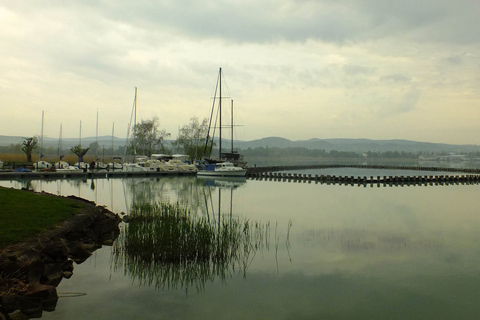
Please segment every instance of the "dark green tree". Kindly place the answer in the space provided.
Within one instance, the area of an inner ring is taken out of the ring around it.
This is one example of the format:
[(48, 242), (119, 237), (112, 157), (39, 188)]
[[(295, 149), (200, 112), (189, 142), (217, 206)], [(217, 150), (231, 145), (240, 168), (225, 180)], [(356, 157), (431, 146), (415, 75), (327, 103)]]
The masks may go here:
[(38, 142), (38, 138), (36, 137), (31, 137), (29, 138), (25, 138), (22, 144), (22, 146), (21, 150), (26, 154), (27, 158), (27, 162), (32, 162), (32, 154), (35, 149), (36, 149)]
[(75, 154), (76, 154), (78, 158), (78, 162), (82, 162), (85, 155), (90, 149), (91, 148), (87, 148), (85, 149), (80, 146), (82, 145), (78, 145), (76, 146), (72, 146), (70, 150)]

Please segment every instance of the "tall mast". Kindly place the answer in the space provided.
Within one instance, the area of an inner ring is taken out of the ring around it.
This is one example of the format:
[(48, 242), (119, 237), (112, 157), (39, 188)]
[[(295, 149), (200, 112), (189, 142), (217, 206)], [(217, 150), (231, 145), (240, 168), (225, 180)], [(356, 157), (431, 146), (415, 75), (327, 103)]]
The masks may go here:
[(41, 134), (41, 138), (40, 155), (40, 160), (43, 156), (43, 144), (44, 128), (44, 111), (42, 111), (42, 117)]
[(60, 126), (59, 141), (58, 146), (57, 155), (61, 161), (60, 155), (62, 147), (62, 123)]
[[(135, 136), (136, 130), (136, 116), (137, 98), (137, 87), (135, 87), (134, 105), (134, 119), (133, 136), (135, 140), (136, 136), (136, 134)], [(133, 162), (135, 162), (136, 154), (136, 143), (134, 143), (134, 149)]]
[(114, 130), (115, 126), (113, 121), (112, 130), (112, 160), (113, 162), (114, 150)]
[(98, 107), (97, 109), (96, 126), (96, 142), (97, 144), (95, 150), (95, 161), (97, 161), (97, 155), (98, 145), (99, 147), (98, 142)]
[(233, 98), (231, 101), (231, 152), (233, 155), (233, 136), (234, 132), (233, 113)]
[(219, 85), (219, 160), (221, 159), (222, 147), (222, 89), (221, 84), (222, 86), (222, 82), (221, 75), (222, 69), (220, 66), (219, 73), (219, 80), (220, 78)]
[(80, 123), (79, 136), (79, 145), (81, 148), (82, 134), (82, 122), (80, 119)]

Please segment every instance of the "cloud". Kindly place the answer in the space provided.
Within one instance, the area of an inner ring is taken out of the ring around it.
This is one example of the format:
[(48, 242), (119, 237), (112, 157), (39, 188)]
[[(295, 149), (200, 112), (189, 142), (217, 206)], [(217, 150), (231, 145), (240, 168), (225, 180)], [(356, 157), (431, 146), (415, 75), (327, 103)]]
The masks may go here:
[(381, 81), (396, 83), (407, 83), (411, 81), (411, 78), (405, 75), (396, 73), (397, 74), (391, 74), (381, 77)]
[[(440, 93), (449, 97), (439, 102), (462, 100), (465, 112), (475, 108), (480, 86), (478, 58), (479, 33), (471, 31), (479, 28), (478, 16), (480, 5), (477, 1), (427, 0), (423, 1), (347, 0), (273, 0), (259, 1), (245, 0), (207, 1), (179, 0), (146, 1), (108, 0), (67, 2), (49, 1), (35, 2), (20, 0), (0, 6), (0, 67), (2, 74), (0, 81), (0, 95), (4, 104), (16, 107), (5, 111), (0, 127), (6, 132), (18, 132), (9, 123), (35, 121), (44, 109), (50, 123), (73, 121), (71, 125), (64, 125), (66, 136), (77, 136), (79, 116), (95, 120), (96, 109), (100, 107), (100, 118), (116, 123), (128, 122), (134, 86), (139, 88), (139, 111), (144, 118), (161, 114), (161, 121), (172, 134), (191, 117), (208, 115), (218, 68), (223, 67), (232, 96), (246, 115), (245, 125), (256, 126), (245, 139), (282, 134), (282, 128), (290, 127), (291, 139), (311, 138), (316, 135), (318, 125), (309, 119), (321, 120), (325, 135), (331, 134), (329, 120), (334, 116), (351, 121), (335, 123), (336, 130), (344, 135), (366, 134), (368, 130), (355, 129), (395, 115), (413, 114), (430, 106), (428, 101)], [(276, 122), (270, 126), (265, 125), (272, 114)], [(84, 132), (88, 132), (88, 121), (84, 120)], [(80, 115), (64, 110), (81, 110)]]

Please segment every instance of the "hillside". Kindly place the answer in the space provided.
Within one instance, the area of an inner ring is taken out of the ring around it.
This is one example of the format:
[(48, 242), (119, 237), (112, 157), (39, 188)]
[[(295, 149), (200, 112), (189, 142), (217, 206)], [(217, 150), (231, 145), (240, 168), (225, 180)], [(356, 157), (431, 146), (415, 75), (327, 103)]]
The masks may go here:
[[(459, 145), (423, 142), (396, 139), (388, 140), (354, 139), (322, 139), (314, 138), (307, 140), (291, 140), (280, 137), (267, 137), (265, 138), (248, 141), (234, 141), (234, 145), (235, 149), (243, 149), (263, 147), (276, 148), (295, 148), (322, 149), (328, 152), (332, 150), (363, 153), (361, 152), (384, 152), (388, 151), (409, 152), (429, 152), (434, 153), (445, 152), (458, 154), (463, 153), (480, 152), (480, 146), (474, 145)], [(112, 136), (103, 136), (98, 138), (98, 142), (101, 147), (110, 148), (113, 142), (115, 148), (125, 145), (127, 139), (123, 138), (114, 137), (112, 142)], [(0, 135), (0, 146), (22, 143), (24, 137), (16, 136), (6, 136)], [(62, 138), (62, 145), (64, 148), (76, 145), (80, 142), (78, 138)], [(43, 143), (44, 147), (57, 147), (59, 142), (58, 139), (50, 138), (44, 138)], [(81, 140), (83, 146), (87, 146), (91, 143), (96, 141), (96, 137), (86, 137)], [(222, 142), (224, 146), (229, 146), (231, 142), (226, 140)], [(171, 140), (165, 142), (169, 144)]]

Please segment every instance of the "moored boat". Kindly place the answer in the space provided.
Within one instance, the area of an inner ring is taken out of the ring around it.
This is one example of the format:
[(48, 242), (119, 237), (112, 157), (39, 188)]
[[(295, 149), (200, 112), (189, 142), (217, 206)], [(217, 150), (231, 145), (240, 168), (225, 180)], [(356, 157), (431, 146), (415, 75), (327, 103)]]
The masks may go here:
[(247, 170), (240, 167), (233, 166), (233, 163), (225, 161), (226, 162), (222, 162), (211, 164), (207, 164), (204, 170), (199, 170), (196, 175), (209, 176), (233, 177), (246, 177)]
[(51, 170), (53, 167), (51, 163), (43, 160), (41, 160), (34, 163), (33, 164), (34, 168), (37, 170)]
[[(207, 176), (220, 176), (224, 177), (227, 176), (242, 177), (246, 176), (247, 170), (245, 169), (246, 165), (239, 153), (233, 149), (233, 130), (234, 126), (233, 121), (233, 99), (231, 105), (231, 121), (229, 126), (231, 130), (231, 152), (222, 152), (222, 127), (223, 129), (222, 120), (222, 94), (222, 68), (220, 68), (215, 91), (215, 95), (211, 113), (210, 124), (212, 123), (213, 115), (217, 115), (219, 122), (218, 130), (219, 134), (219, 154), (218, 159), (205, 159), (197, 163), (198, 170), (197, 174)], [(211, 152), (213, 144), (213, 135), (210, 137), (211, 124), (209, 126), (205, 143), (205, 154), (209, 154)], [(214, 112), (216, 100), (218, 103), (218, 108), (216, 112)], [(215, 128), (213, 128), (213, 133), (215, 133)], [(206, 151), (210, 148), (210, 152)], [(218, 98), (217, 95), (217, 89), (218, 91)]]
[(55, 171), (60, 172), (82, 172), (83, 170), (75, 166), (70, 165), (68, 162), (64, 161), (59, 161), (54, 164)]

